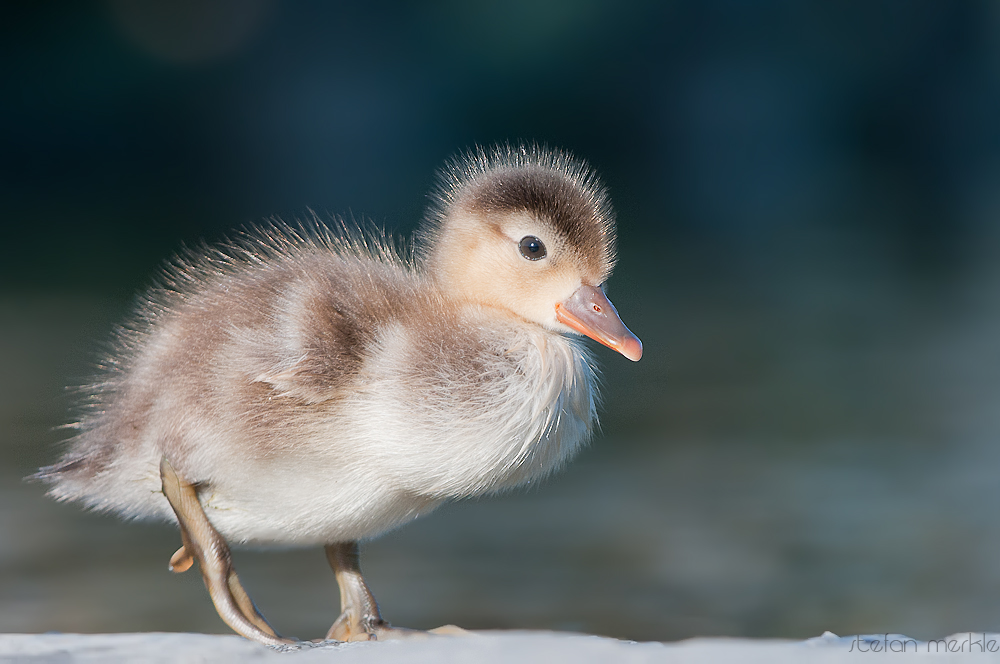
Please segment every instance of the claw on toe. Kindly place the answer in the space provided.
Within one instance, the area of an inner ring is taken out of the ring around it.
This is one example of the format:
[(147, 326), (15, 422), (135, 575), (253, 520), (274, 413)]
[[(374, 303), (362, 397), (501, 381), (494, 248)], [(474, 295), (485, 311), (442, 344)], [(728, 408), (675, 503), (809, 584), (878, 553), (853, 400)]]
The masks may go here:
[(193, 556), (187, 551), (186, 547), (182, 545), (171, 557), (169, 563), (169, 571), (176, 573), (182, 573), (190, 569), (193, 564), (194, 560)]

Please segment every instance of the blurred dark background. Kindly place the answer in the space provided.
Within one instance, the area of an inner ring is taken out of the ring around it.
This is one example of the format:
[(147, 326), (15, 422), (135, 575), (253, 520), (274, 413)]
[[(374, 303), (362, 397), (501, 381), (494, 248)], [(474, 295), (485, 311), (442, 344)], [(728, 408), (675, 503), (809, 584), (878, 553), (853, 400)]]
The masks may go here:
[[(641, 639), (675, 639), (699, 635), (806, 637), (822, 633), (901, 632), (926, 639), (961, 630), (1000, 630), (1000, 444), (1000, 4), (986, 0), (733, 1), (729, 0), (371, 3), (120, 0), (103, 3), (18, 2), (0, 12), (0, 631), (225, 631), (195, 573), (175, 577), (165, 570), (179, 537), (169, 526), (129, 524), (52, 502), (20, 478), (55, 458), (72, 399), (63, 386), (85, 382), (113, 326), (166, 258), (180, 249), (270, 216), (351, 215), (407, 235), (420, 220), (434, 172), (451, 153), (479, 144), (525, 140), (568, 148), (603, 174), (619, 212), (621, 263), (608, 289), (625, 321), (644, 340), (646, 355), (638, 365), (598, 349), (606, 377), (602, 433), (569, 470), (532, 492), (453, 506), (366, 546), (364, 562), (387, 619), (410, 627), (555, 628)], [(337, 590), (320, 551), (236, 552), (241, 577), (280, 632), (319, 637), (336, 616)]]

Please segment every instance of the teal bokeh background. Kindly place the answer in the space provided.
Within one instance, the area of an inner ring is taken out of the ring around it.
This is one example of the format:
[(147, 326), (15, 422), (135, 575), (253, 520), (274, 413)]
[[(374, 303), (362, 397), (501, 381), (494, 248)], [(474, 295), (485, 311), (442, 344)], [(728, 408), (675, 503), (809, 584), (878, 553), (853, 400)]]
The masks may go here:
[[(995, 3), (894, 0), (816, 3), (761, 1), (427, 3), (121, 2), (28, 4), (8, 9), (0, 28), (0, 366), (0, 629), (7, 631), (223, 630), (196, 576), (165, 573), (177, 536), (166, 526), (130, 525), (50, 502), (20, 478), (53, 458), (72, 399), (62, 388), (85, 381), (110, 331), (165, 259), (180, 249), (270, 216), (345, 215), (409, 234), (420, 220), (435, 169), (459, 149), (502, 141), (535, 141), (572, 150), (602, 173), (620, 215), (620, 264), (608, 292), (647, 350), (636, 366), (599, 348), (606, 394), (601, 437), (565, 474), (528, 493), (452, 507), (367, 546), (369, 578), (389, 620), (409, 626), (548, 627), (643, 639), (669, 639), (706, 634), (803, 637), (820, 633), (899, 632), (927, 638), (964, 630), (996, 630), (1000, 621), (1000, 520), (996, 519), (1000, 380), (1000, 9)], [(321, 635), (335, 615), (335, 587), (320, 552), (236, 552), (244, 581), (280, 630), (305, 637)]]

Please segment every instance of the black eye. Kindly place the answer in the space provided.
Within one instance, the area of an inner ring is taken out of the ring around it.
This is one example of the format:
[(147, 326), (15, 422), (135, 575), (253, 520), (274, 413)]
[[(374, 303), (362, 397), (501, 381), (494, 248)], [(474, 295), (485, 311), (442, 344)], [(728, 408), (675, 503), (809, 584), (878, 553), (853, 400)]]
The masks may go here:
[(546, 248), (539, 238), (532, 236), (526, 236), (519, 242), (519, 249), (522, 256), (527, 259), (533, 261), (543, 259), (546, 255)]

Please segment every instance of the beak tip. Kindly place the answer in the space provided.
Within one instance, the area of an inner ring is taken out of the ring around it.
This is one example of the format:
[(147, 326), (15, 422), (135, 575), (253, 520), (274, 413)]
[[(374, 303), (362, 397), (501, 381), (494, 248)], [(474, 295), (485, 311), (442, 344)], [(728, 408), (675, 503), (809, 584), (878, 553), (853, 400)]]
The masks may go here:
[(619, 351), (624, 356), (633, 362), (637, 362), (641, 359), (643, 352), (642, 343), (635, 335), (625, 339)]

